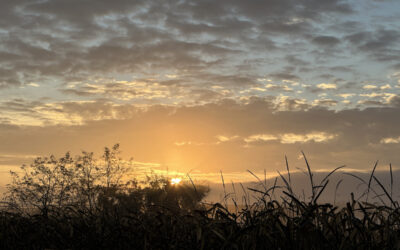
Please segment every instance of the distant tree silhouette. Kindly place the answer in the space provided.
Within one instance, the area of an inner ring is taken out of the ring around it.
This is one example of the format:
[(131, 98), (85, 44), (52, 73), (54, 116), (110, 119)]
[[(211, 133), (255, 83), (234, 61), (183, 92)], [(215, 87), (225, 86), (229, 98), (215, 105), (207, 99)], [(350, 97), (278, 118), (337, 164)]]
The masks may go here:
[(77, 166), (68, 152), (64, 157), (57, 159), (53, 156), (47, 157), (37, 157), (30, 166), (23, 165), (21, 168), (22, 174), (15, 172), (11, 172), (12, 178), (12, 183), (8, 187), (8, 192), (6, 196), (6, 200), (11, 209), (15, 210), (22, 213), (30, 213), (36, 210), (46, 217), (50, 209), (60, 209), (74, 202), (77, 193), (77, 181), (76, 177), (77, 171)]
[(21, 168), (22, 172), (11, 172), (12, 178), (12, 183), (8, 185), (8, 191), (5, 200), (10, 210), (23, 214), (40, 214), (46, 218), (49, 214), (54, 215), (72, 213), (95, 214), (113, 211), (118, 213), (139, 211), (143, 211), (155, 206), (162, 206), (171, 209), (183, 209), (189, 211), (199, 208), (201, 200), (205, 197), (209, 190), (206, 186), (196, 186), (186, 183), (174, 185), (166, 178), (155, 175), (147, 177), (145, 181), (139, 182), (138, 180), (126, 177), (133, 160), (123, 161), (120, 156), (119, 143), (110, 148), (105, 147), (101, 159), (96, 159), (93, 153), (83, 151), (80, 156), (72, 157), (69, 152), (59, 159), (54, 156), (36, 158), (30, 166), (23, 165)]

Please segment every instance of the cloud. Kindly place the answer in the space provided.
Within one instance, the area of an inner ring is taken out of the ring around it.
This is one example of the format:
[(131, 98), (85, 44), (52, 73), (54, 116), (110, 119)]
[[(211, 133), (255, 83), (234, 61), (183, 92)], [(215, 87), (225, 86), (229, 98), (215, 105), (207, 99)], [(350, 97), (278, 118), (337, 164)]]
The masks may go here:
[(337, 95), (345, 99), (350, 98), (356, 95), (354, 94), (356, 93), (342, 93), (344, 94), (339, 94)]
[(384, 105), (394, 106), (398, 105), (398, 95), (394, 93), (381, 93), (373, 92), (371, 93), (365, 94), (361, 94), (358, 96), (370, 98), (367, 100), (360, 100), (359, 102), (363, 104), (366, 102), (374, 102), (376, 106), (377, 105), (379, 105), (386, 106)]
[(238, 136), (229, 136), (220, 135), (216, 136), (216, 137), (219, 142), (228, 142), (236, 139), (240, 137)]
[(382, 62), (389, 61), (398, 61), (399, 57), (395, 52), (398, 48), (397, 45), (400, 40), (400, 32), (395, 29), (381, 27), (373, 31), (366, 31), (356, 32), (352, 34), (345, 37), (345, 39), (351, 43), (357, 50), (372, 56), (377, 60)]
[(400, 107), (400, 96), (395, 94), (391, 94), (391, 95), (386, 97), (385, 101), (390, 105), (396, 107)]
[(11, 124), (26, 126), (32, 125), (37, 126), (45, 126), (54, 124), (73, 125), (83, 124), (89, 121), (115, 119), (123, 119), (129, 117), (139, 109), (129, 105), (117, 104), (103, 100), (91, 101), (79, 101), (57, 102), (41, 102), (37, 101), (33, 102), (22, 99), (15, 99), (11, 101), (0, 102), (1, 118), (9, 120)]
[(289, 92), (293, 91), (293, 88), (288, 87), (290, 86), (284, 85), (271, 84), (267, 84), (266, 83), (265, 88), (272, 91), (279, 91), (277, 90)]
[(26, 85), (34, 87), (39, 87), (40, 85), (36, 83), (29, 83)]
[(290, 134), (284, 134), (281, 138), (281, 143), (286, 144), (290, 144), (299, 142), (300, 143), (304, 143), (312, 141), (317, 143), (324, 142), (334, 139), (337, 135), (324, 133), (325, 132), (312, 132), (314, 133), (303, 134), (305, 135), (297, 134), (288, 133)]
[(370, 90), (371, 89), (375, 89), (379, 88), (375, 85), (369, 84), (368, 85), (364, 85), (363, 88), (364, 89)]
[(312, 42), (320, 46), (327, 47), (333, 47), (339, 44), (340, 42), (340, 40), (338, 38), (330, 36), (318, 36), (314, 38), (313, 37)]
[(282, 95), (275, 98), (275, 107), (277, 110), (284, 111), (306, 110), (308, 110), (312, 105), (308, 103), (309, 102), (305, 99), (291, 98), (288, 96), (284, 96)]
[(320, 83), (322, 84), (318, 84), (317, 87), (321, 89), (337, 89), (337, 85), (332, 83)]
[[(292, 109), (278, 110), (274, 99), (262, 98), (254, 98), (245, 103), (227, 99), (220, 102), (189, 106), (152, 105), (140, 108), (130, 104), (118, 105), (103, 101), (74, 103), (68, 102), (51, 105), (37, 102), (35, 110), (39, 108), (40, 112), (46, 112), (47, 119), (61, 119), (59, 123), (42, 122), (36, 126), (4, 124), (0, 126), (0, 138), (8, 143), (0, 145), (0, 154), (15, 155), (27, 154), (38, 155), (53, 153), (59, 155), (69, 150), (76, 154), (83, 150), (100, 152), (103, 146), (121, 143), (124, 157), (134, 156), (136, 161), (158, 163), (163, 168), (175, 169), (185, 173), (193, 168), (206, 173), (221, 169), (225, 172), (249, 170), (262, 171), (265, 167), (269, 171), (284, 169), (283, 155), (297, 156), (301, 149), (306, 152), (315, 168), (326, 168), (345, 164), (352, 168), (361, 169), (379, 158), (383, 163), (390, 160), (394, 166), (400, 166), (400, 159), (398, 155), (399, 143), (385, 144), (381, 142), (382, 138), (398, 138), (400, 131), (399, 107), (381, 107), (362, 109), (332, 110), (325, 108)], [(29, 113), (31, 103), (16, 100), (6, 105), (11, 109)]]
[[(182, 103), (172, 97), (186, 96), (195, 103), (214, 102), (227, 97), (248, 98), (249, 88), (261, 88), (257, 79), (266, 77), (273, 80), (269, 88), (275, 96), (281, 91), (290, 92), (292, 99), (313, 101), (307, 92), (283, 81), (293, 81), (317, 86), (315, 80), (330, 81), (340, 87), (340, 83), (333, 80), (365, 82), (370, 78), (368, 65), (356, 63), (369, 53), (365, 48), (374, 48), (372, 53), (381, 58), (395, 55), (398, 33), (385, 18), (376, 18), (377, 28), (373, 29), (362, 23), (357, 3), (350, 1), (295, 1), (289, 0), (258, 2), (231, 1), (228, 5), (219, 2), (186, 0), (165, 2), (151, 1), (141, 3), (122, 0), (112, 3), (103, 0), (73, 1), (33, 1), (22, 0), (2, 5), (0, 40), (0, 89), (11, 89), (0, 97), (6, 97), (18, 87), (24, 97), (31, 93), (23, 87), (38, 83), (37, 90), (32, 90), (36, 98), (55, 96), (59, 101), (64, 93), (75, 100), (92, 101), (97, 98), (112, 99), (116, 101), (131, 101), (141, 105), (158, 102), (163, 104)], [(121, 84), (117, 81), (158, 83), (159, 87), (149, 88), (155, 94)], [(378, 72), (373, 72), (378, 81), (386, 79), (386, 69), (394, 63), (381, 61)], [(231, 93), (209, 90), (216, 84), (224, 87)], [(67, 87), (70, 82), (81, 82), (72, 88)], [(316, 92), (319, 88), (309, 89)], [(352, 46), (343, 46), (348, 42)], [(161, 86), (170, 86), (163, 90)]]
[(175, 142), (174, 145), (179, 147), (186, 146), (201, 146), (205, 145), (205, 143), (201, 143), (189, 141), (183, 141), (179, 142)]
[(338, 101), (330, 99), (318, 99), (314, 100), (312, 104), (315, 106), (326, 106), (330, 107), (335, 106), (338, 104)]
[[(141, 162), (154, 162), (187, 170), (192, 167), (211, 172), (223, 168), (233, 171), (242, 171), (243, 166), (260, 170), (267, 164), (273, 170), (281, 167), (283, 153), (297, 155), (300, 149), (311, 151), (317, 164), (325, 167), (345, 162), (362, 169), (371, 160), (390, 158), (398, 164), (398, 144), (385, 145), (379, 142), (384, 138), (396, 138), (400, 133), (399, 115), (400, 100), (397, 92), (400, 33), (397, 26), (399, 4), (395, 1), (372, 8), (368, 1), (362, 6), (353, 0), (322, 0), (218, 1), (174, 0), (170, 1), (80, 0), (37, 1), (19, 0), (2, 2), (0, 11), (0, 138), (5, 142), (0, 147), (0, 151), (13, 154), (63, 153), (68, 150), (99, 150), (106, 144), (121, 142), (130, 153), (141, 158)], [(252, 147), (244, 148), (246, 137)]]
[(285, 80), (296, 81), (300, 79), (300, 77), (291, 73), (285, 72), (281, 72), (277, 73), (273, 73), (268, 75), (272, 78), (274, 78), (280, 80)]
[(328, 141), (334, 139), (337, 135), (332, 134), (328, 134), (324, 132), (314, 132), (310, 133), (304, 134), (299, 134), (289, 133), (276, 135), (266, 134), (251, 135), (251, 136), (244, 138), (245, 143), (259, 142), (278, 141), (283, 144), (303, 143), (312, 142), (319, 143)]
[(246, 138), (244, 138), (244, 141), (248, 143), (260, 141), (264, 142), (269, 141), (273, 141), (278, 140), (279, 137), (275, 136), (276, 135), (264, 134), (259, 134), (257, 135), (252, 135)]
[(398, 137), (394, 137), (396, 138), (391, 137), (383, 138), (380, 142), (384, 144), (395, 144), (400, 143), (400, 136)]

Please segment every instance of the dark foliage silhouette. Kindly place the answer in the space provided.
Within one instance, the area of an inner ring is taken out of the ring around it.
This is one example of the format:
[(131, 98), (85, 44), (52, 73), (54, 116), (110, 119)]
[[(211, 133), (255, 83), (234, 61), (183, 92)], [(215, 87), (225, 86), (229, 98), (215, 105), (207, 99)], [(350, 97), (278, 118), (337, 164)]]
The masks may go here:
[[(4, 249), (185, 249), (400, 249), (400, 212), (398, 203), (392, 198), (392, 186), (388, 190), (374, 174), (375, 166), (368, 181), (354, 175), (353, 177), (365, 185), (366, 191), (358, 200), (351, 194), (351, 199), (343, 208), (332, 204), (319, 203), (319, 198), (329, 183), (329, 177), (337, 171), (340, 167), (328, 174), (320, 183), (316, 182), (309, 163), (304, 155), (310, 182), (310, 197), (297, 195), (293, 186), (288, 163), (286, 159), (287, 177), (279, 173), (282, 185), (277, 185), (277, 179), (268, 187), (266, 179), (262, 180), (249, 171), (258, 180), (260, 188), (242, 188), (245, 193), (243, 206), (239, 206), (236, 200), (225, 191), (225, 201), (232, 198), (234, 209), (220, 203), (206, 204), (201, 202), (209, 190), (204, 186), (196, 186), (191, 182), (174, 185), (166, 178), (153, 175), (142, 181), (129, 177), (129, 167), (133, 162), (119, 159), (119, 145), (106, 149), (101, 159), (96, 159), (92, 153), (83, 152), (80, 156), (74, 157), (68, 154), (58, 159), (54, 156), (37, 158), (30, 166), (22, 166), (22, 173), (12, 173), (13, 181), (4, 200), (5, 207), (0, 214), (0, 247)], [(373, 203), (368, 198), (370, 192), (380, 199), (380, 203)], [(251, 195), (257, 198), (255, 202), (249, 203), (247, 197)], [(282, 195), (276, 199), (277, 191)], [(337, 189), (341, 181), (336, 184)]]

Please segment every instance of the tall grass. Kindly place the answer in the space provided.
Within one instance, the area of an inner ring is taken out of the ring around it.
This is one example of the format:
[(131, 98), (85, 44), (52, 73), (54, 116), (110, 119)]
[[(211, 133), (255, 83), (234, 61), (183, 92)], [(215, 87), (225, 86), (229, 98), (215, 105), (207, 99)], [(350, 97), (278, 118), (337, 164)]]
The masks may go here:
[[(309, 179), (310, 197), (297, 194), (293, 182), (288, 161), (286, 157), (287, 176), (278, 173), (283, 185), (278, 185), (278, 177), (269, 186), (265, 172), (263, 180), (249, 170), (259, 184), (259, 188), (240, 186), (244, 194), (241, 202), (236, 192), (237, 188), (232, 182), (233, 193), (227, 193), (226, 184), (221, 173), (224, 196), (223, 202), (207, 204), (199, 202), (190, 209), (168, 203), (168, 199), (146, 202), (143, 195), (144, 190), (139, 188), (124, 193), (116, 192), (112, 193), (107, 197), (112, 197), (113, 202), (106, 202), (93, 214), (74, 206), (62, 208), (55, 213), (26, 215), (4, 210), (0, 213), (0, 247), (4, 249), (22, 249), (26, 248), (39, 249), (49, 248), (92, 249), (96, 248), (101, 249), (400, 249), (400, 215), (399, 204), (393, 197), (393, 175), (390, 164), (390, 190), (375, 176), (376, 163), (367, 181), (353, 174), (347, 174), (365, 186), (365, 192), (357, 198), (352, 194), (350, 199), (343, 207), (336, 206), (336, 192), (343, 180), (338, 181), (335, 186), (335, 195), (333, 203), (320, 203), (319, 199), (330, 183), (330, 177), (343, 167), (339, 167), (328, 173), (318, 184), (307, 158), (303, 153)], [(166, 186), (154, 186), (146, 191), (152, 194), (158, 192), (165, 193), (168, 182)], [(380, 202), (372, 202), (369, 196), (373, 194)], [(191, 178), (189, 187), (198, 192)], [(228, 200), (234, 204), (235, 210), (229, 207)], [(386, 205), (385, 200), (391, 203)]]

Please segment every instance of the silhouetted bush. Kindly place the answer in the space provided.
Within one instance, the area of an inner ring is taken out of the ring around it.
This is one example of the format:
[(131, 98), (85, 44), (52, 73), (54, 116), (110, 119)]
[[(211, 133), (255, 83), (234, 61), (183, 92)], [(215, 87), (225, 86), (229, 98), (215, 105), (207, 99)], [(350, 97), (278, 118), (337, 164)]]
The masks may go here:
[[(366, 184), (366, 198), (371, 191), (380, 197), (384, 195), (391, 201), (390, 205), (372, 203), (352, 198), (345, 206), (340, 208), (331, 204), (319, 204), (318, 199), (328, 184), (329, 178), (337, 169), (328, 174), (319, 184), (314, 182), (312, 170), (306, 161), (310, 181), (311, 197), (300, 199), (295, 193), (291, 183), (289, 168), (287, 177), (280, 175), (283, 186), (276, 186), (276, 180), (271, 187), (262, 182), (261, 189), (249, 188), (248, 192), (255, 194), (257, 200), (251, 204), (245, 203), (243, 207), (236, 205), (234, 212), (225, 205), (219, 203), (203, 204), (202, 200), (208, 192), (208, 188), (187, 183), (172, 185), (168, 179), (155, 176), (150, 177), (143, 183), (133, 179), (124, 179), (128, 165), (118, 157), (118, 145), (106, 150), (101, 162), (94, 159), (93, 154), (84, 152), (80, 157), (72, 158), (69, 154), (59, 159), (53, 157), (36, 159), (30, 167), (23, 167), (23, 174), (13, 173), (14, 181), (10, 186), (5, 201), (9, 206), (0, 213), (0, 247), (4, 249), (177, 249), (400, 249), (400, 210), (398, 204), (374, 175), (375, 166), (368, 181), (354, 176)], [(280, 200), (275, 199), (273, 193), (280, 188), (282, 193)], [(381, 190), (375, 190), (370, 183), (376, 181)]]

